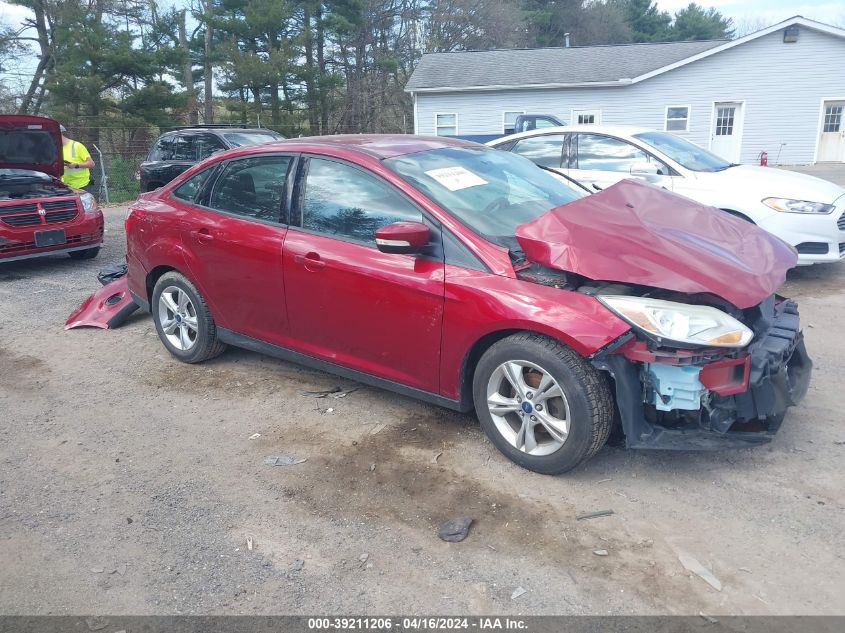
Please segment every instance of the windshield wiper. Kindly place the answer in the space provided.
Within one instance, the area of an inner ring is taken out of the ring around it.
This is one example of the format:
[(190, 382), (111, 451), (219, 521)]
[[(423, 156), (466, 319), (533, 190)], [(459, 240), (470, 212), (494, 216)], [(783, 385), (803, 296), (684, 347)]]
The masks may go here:
[(537, 164), (538, 167), (555, 175), (562, 177), (571, 182), (585, 191), (589, 194), (593, 193), (589, 188), (576, 179), (565, 174), (552, 168), (542, 165)]
[(515, 267), (525, 263), (527, 260), (525, 255), (523, 251), (519, 249), (511, 248), (508, 252), (513, 267)]

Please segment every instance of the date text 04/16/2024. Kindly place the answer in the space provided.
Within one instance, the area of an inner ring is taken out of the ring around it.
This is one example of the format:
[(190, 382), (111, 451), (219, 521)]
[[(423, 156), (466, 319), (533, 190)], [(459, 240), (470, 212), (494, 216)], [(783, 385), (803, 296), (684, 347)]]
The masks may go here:
[(372, 617), (335, 617), (331, 618), (308, 618), (308, 629), (317, 631), (326, 630), (393, 631), (421, 631), (476, 630), (517, 630), (526, 631), (527, 626), (524, 620), (518, 618), (498, 617), (479, 617), (475, 618), (455, 617), (406, 617), (402, 618)]

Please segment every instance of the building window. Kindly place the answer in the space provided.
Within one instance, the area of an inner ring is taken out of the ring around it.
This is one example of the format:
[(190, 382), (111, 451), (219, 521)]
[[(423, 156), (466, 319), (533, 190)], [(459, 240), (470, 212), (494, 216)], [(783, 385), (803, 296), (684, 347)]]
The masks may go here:
[(584, 125), (601, 124), (602, 120), (602, 111), (598, 109), (573, 109), (571, 120), (578, 125)]
[(665, 131), (686, 132), (689, 130), (689, 120), (690, 106), (669, 106), (666, 108), (665, 125)]
[(503, 134), (507, 135), (515, 133), (516, 120), (518, 117), (524, 114), (524, 111), (505, 111), (503, 114)]
[(436, 119), (435, 132), (437, 136), (457, 136), (457, 113), (447, 113), (445, 114), (436, 114)]
[(733, 135), (734, 122), (736, 110), (736, 106), (727, 106), (723, 107), (717, 107), (716, 112), (715, 135), (718, 136), (729, 136)]
[(841, 128), (843, 115), (843, 105), (828, 105), (826, 108), (824, 117), (823, 132), (829, 133), (832, 132), (839, 132)]

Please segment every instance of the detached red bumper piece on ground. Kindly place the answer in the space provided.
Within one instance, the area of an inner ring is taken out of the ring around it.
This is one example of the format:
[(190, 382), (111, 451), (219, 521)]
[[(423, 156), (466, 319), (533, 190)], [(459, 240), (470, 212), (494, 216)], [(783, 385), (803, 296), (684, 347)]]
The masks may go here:
[(94, 327), (104, 329), (110, 329), (120, 326), (133, 313), (140, 307), (134, 302), (128, 289), (127, 278), (124, 276), (103, 286), (96, 292), (87, 298), (69, 317), (65, 325), (66, 330), (78, 327)]

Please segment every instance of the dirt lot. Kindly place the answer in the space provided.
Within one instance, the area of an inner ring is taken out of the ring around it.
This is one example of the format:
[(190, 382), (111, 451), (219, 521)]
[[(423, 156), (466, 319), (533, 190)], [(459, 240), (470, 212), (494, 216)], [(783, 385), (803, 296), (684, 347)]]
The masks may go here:
[[(784, 292), (799, 299), (809, 349), (817, 367), (806, 403), (791, 412), (775, 442), (762, 448), (718, 453), (635, 452), (609, 446), (578, 471), (555, 479), (532, 474), (508, 463), (482, 435), (475, 419), (364, 386), (342, 399), (316, 399), (301, 392), (356, 385), (252, 353), (234, 350), (198, 367), (179, 364), (164, 351), (148, 317), (140, 315), (118, 330), (62, 330), (65, 318), (97, 285), (96, 270), (123, 257), (122, 209), (107, 211), (107, 247), (93, 263), (58, 257), (2, 266), (0, 277), (0, 614), (288, 614), (329, 613), (718, 614), (845, 614), (845, 474), (845, 423), (840, 392), (845, 364), (843, 264), (794, 270)], [(476, 519), (469, 539), (456, 545), (437, 540), (437, 525), (460, 514)], [(719, 592), (681, 567), (678, 552), (686, 552), (711, 569), (724, 586)], [(280, 453), (308, 458), (296, 466), (267, 466), (263, 459)], [(576, 522), (576, 514), (613, 508), (611, 517)], [(512, 600), (518, 586), (528, 591)]]

